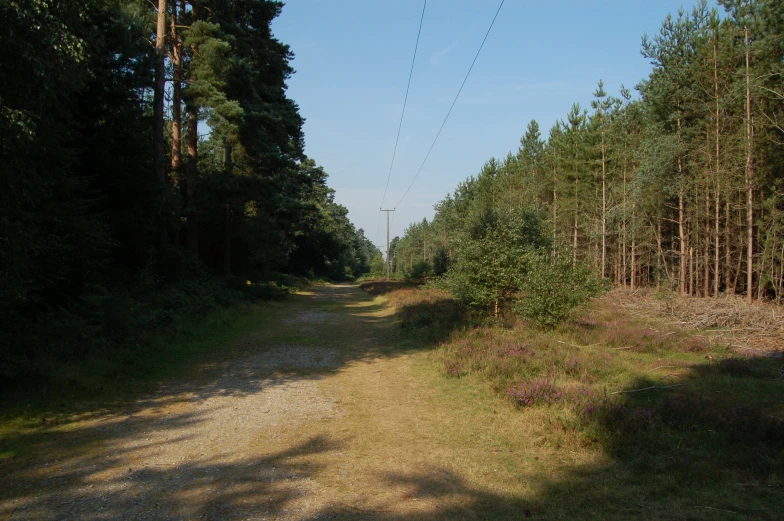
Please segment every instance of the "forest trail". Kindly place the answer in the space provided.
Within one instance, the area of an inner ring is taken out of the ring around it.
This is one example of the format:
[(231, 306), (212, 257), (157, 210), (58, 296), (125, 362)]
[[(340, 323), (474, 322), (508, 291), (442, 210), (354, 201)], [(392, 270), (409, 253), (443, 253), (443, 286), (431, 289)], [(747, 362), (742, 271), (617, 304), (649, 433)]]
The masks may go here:
[[(410, 519), (475, 519), (477, 507), (512, 508), (501, 497), (477, 485), (494, 472), (492, 459), (473, 434), (488, 431), (488, 425), (470, 427), (457, 409), (446, 404), (444, 383), (421, 347), (403, 342), (392, 309), (381, 299), (375, 299), (352, 285), (329, 285), (299, 293), (280, 303), (265, 307), (265, 327), (243, 341), (238, 356), (198, 368), (186, 381), (169, 382), (123, 411), (96, 413), (43, 436), (36, 456), (23, 463), (8, 461), (0, 479), (0, 521), (75, 519), (203, 520)], [(487, 410), (488, 421), (495, 412)]]

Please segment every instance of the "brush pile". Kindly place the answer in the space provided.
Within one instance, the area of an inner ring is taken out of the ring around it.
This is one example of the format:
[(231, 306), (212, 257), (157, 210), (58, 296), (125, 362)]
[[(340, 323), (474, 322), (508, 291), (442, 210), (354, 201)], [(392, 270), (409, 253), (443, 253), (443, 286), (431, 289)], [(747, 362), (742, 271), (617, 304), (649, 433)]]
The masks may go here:
[(724, 296), (717, 299), (709, 298), (684, 297), (672, 292), (634, 291), (618, 289), (605, 296), (637, 316), (656, 316), (666, 318), (679, 327), (704, 331), (712, 333), (710, 341), (724, 343), (732, 347), (770, 352), (784, 351), (784, 308), (773, 304), (753, 302), (749, 304), (743, 296)]

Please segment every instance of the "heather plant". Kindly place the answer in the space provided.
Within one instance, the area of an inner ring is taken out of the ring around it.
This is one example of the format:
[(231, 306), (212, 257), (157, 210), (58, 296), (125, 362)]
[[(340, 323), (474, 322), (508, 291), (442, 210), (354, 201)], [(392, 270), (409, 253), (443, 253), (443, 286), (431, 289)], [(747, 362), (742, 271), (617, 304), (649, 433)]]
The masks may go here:
[[(685, 490), (696, 490), (692, 480), (709, 476), (718, 483), (763, 483), (777, 488), (784, 473), (784, 420), (781, 415), (781, 361), (771, 357), (750, 358), (737, 356), (730, 347), (703, 333), (666, 323), (661, 317), (649, 317), (620, 306), (613, 295), (595, 301), (589, 314), (578, 315), (572, 310), (557, 327), (539, 327), (536, 321), (507, 324), (497, 320), (468, 321), (472, 307), (462, 307), (441, 284), (392, 292), (387, 298), (396, 305), (404, 325), (420, 343), (440, 327), (434, 359), (448, 386), (454, 390), (455, 407), (462, 407), (465, 399), (484, 383), (506, 406), (491, 406), (493, 414), (520, 415), (506, 423), (523, 425), (533, 451), (568, 447), (572, 454), (599, 454), (641, 476), (653, 487), (676, 483)], [(448, 329), (441, 326), (440, 317), (453, 310), (462, 310), (463, 317)], [(526, 299), (525, 288), (511, 298)], [(486, 398), (482, 398), (482, 419), (486, 417)], [(571, 256), (564, 256), (571, 269)]]
[(565, 392), (548, 380), (537, 379), (535, 380), (524, 382), (516, 386), (512, 386), (506, 390), (507, 397), (514, 403), (519, 406), (524, 407), (536, 405), (547, 405), (559, 403), (565, 398)]

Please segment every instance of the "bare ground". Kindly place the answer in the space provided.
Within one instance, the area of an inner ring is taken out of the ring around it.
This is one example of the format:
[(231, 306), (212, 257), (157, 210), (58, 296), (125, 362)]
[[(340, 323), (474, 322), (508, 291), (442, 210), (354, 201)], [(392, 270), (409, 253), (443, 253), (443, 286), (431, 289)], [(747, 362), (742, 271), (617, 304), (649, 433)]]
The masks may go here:
[[(36, 456), (0, 463), (0, 521), (137, 519), (153, 520), (458, 519), (486, 518), (476, 513), (490, 509), (500, 517), (514, 519), (531, 513), (511, 498), (531, 489), (521, 478), (527, 472), (524, 458), (514, 472), (500, 473), (493, 460), (494, 446), (492, 409), (484, 412), (489, 423), (474, 429), (462, 424), (460, 411), (441, 406), (439, 396), (445, 391), (432, 383), (434, 375), (423, 375), (422, 357), (415, 346), (403, 349), (394, 341), (399, 330), (388, 307), (352, 286), (333, 285), (317, 288), (270, 308), (265, 327), (243, 342), (238, 357), (198, 368), (188, 381), (168, 382), (122, 411), (93, 411), (75, 422), (38, 433)], [(489, 439), (477, 440), (478, 432)]]

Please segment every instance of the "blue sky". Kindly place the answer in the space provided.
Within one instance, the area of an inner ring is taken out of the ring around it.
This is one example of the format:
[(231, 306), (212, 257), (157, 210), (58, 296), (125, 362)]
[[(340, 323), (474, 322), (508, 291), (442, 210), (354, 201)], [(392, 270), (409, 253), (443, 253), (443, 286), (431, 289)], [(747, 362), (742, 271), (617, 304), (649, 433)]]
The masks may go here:
[[(604, 80), (606, 91), (616, 95), (621, 84), (631, 88), (649, 73), (650, 65), (639, 53), (642, 34), (655, 34), (667, 13), (675, 13), (682, 5), (689, 10), (695, 1), (673, 0), (553, 0), (549, 1), (507, 0), (453, 111), (419, 178), (394, 215), (391, 236), (401, 235), (409, 223), (433, 216), (433, 205), (454, 189), (459, 181), (479, 172), (485, 161), (515, 151), (530, 119), (538, 120), (544, 136), (556, 121), (564, 117), (574, 101), (588, 107), (599, 78)], [(296, 73), (289, 81), (289, 96), (296, 101), (305, 120), (306, 154), (326, 169), (338, 202), (348, 207), (350, 220), (380, 247), (386, 241), (384, 220), (379, 227), (379, 207), (388, 174), (422, 8), (421, 0), (289, 0), (273, 26), (274, 35), (292, 48)], [(402, 131), (385, 207), (395, 207), (422, 162), (497, 9), (500, 0), (428, 0)]]

